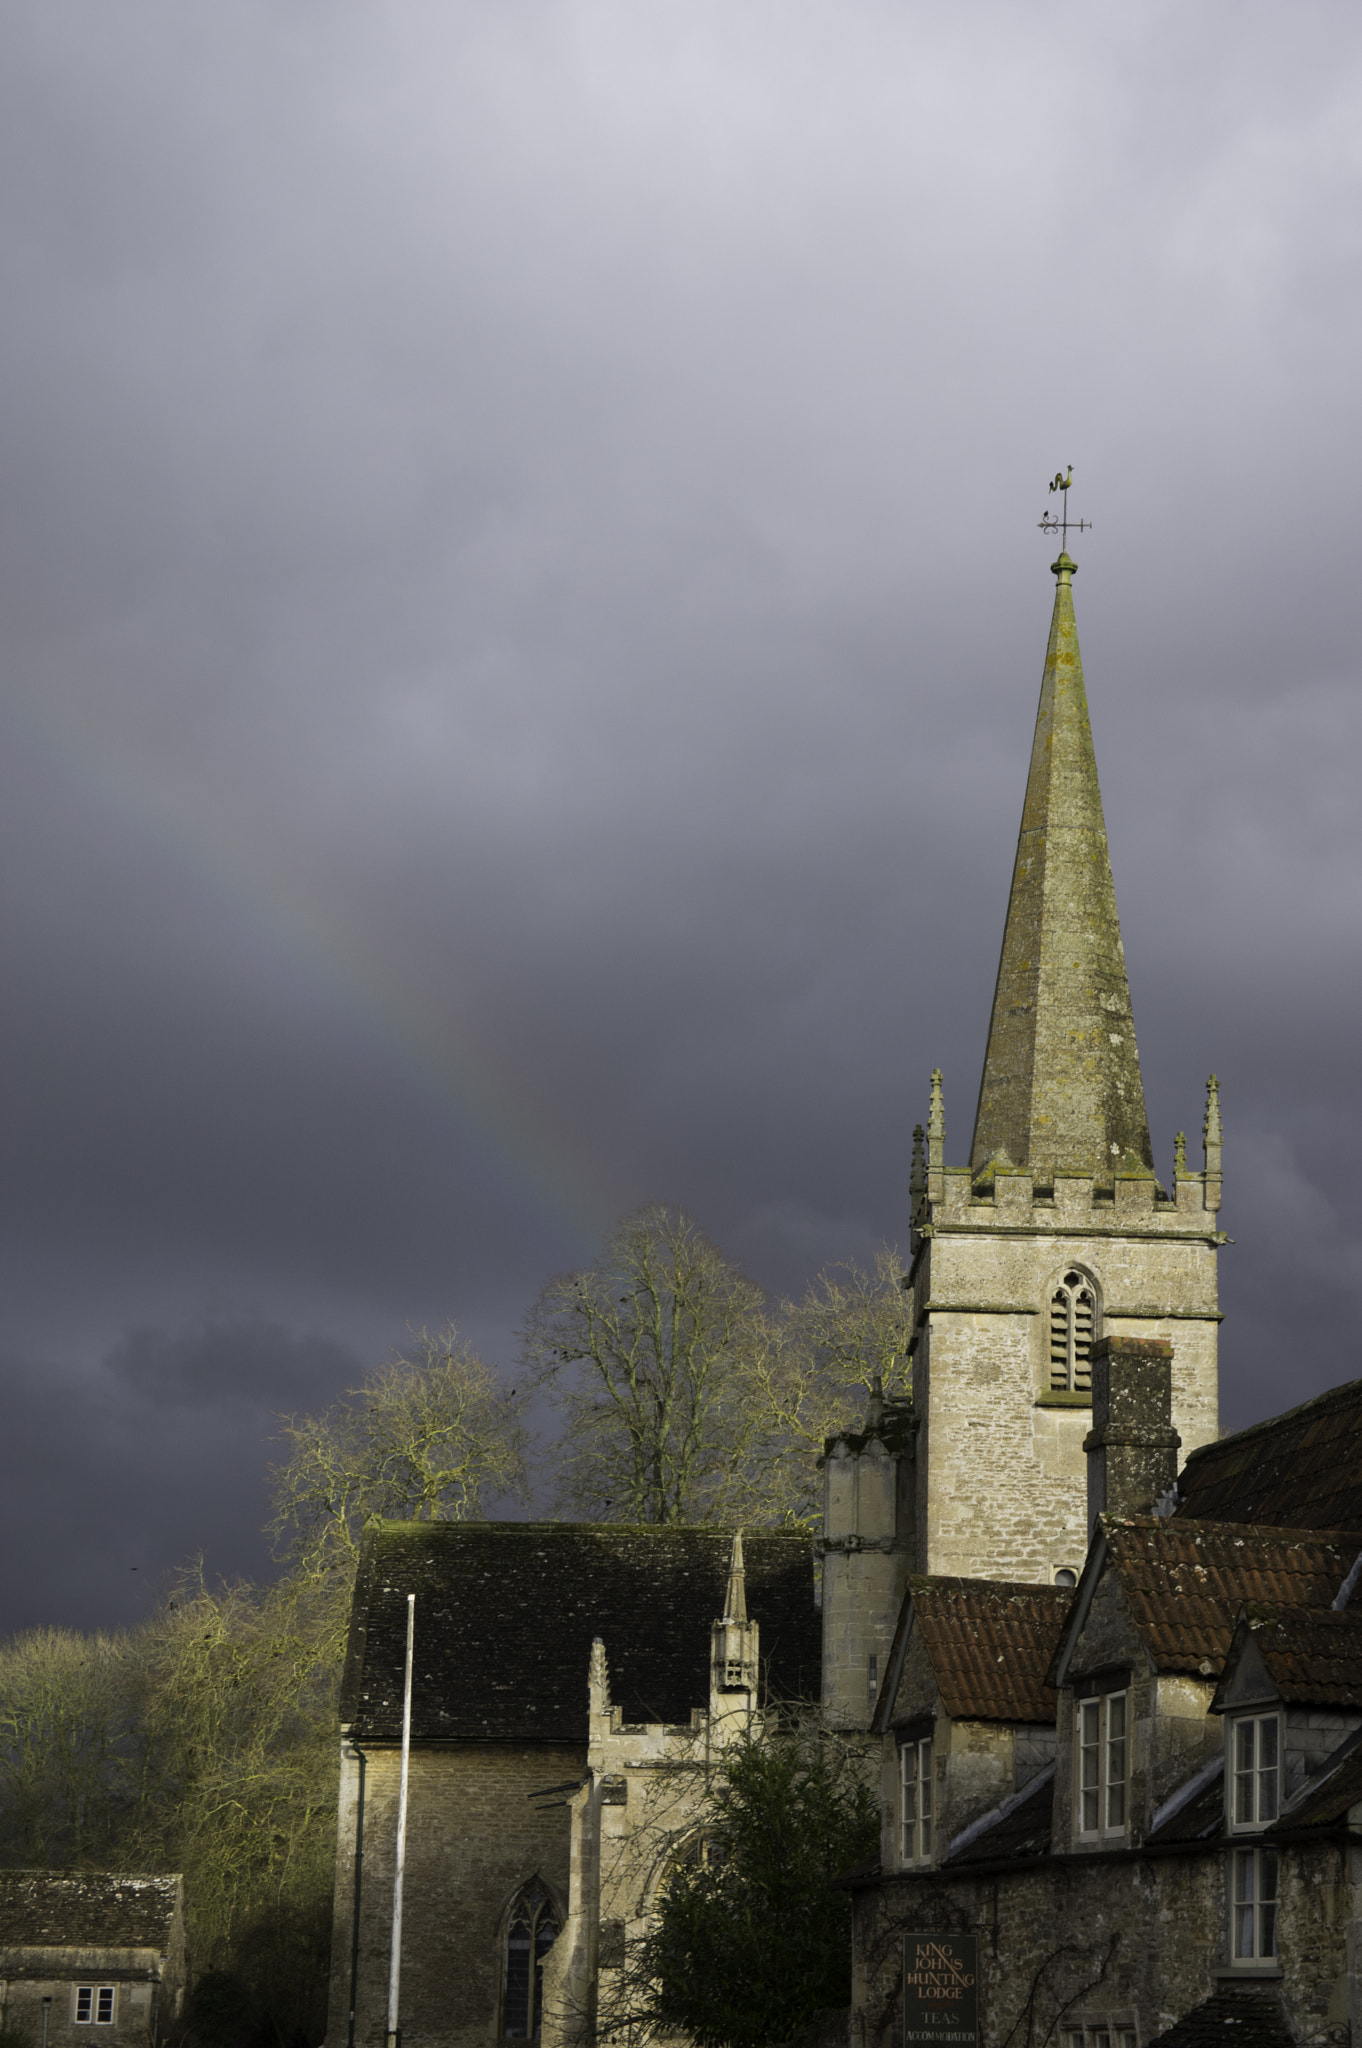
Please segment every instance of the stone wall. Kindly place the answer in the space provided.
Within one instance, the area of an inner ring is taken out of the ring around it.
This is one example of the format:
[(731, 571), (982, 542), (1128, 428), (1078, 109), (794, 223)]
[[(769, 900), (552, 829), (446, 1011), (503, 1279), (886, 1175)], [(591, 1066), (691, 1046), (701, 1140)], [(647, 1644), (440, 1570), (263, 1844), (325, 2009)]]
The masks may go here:
[[(538, 1874), (564, 1914), (569, 1890), (569, 1816), (566, 1806), (531, 1800), (529, 1794), (582, 1778), (586, 1747), (488, 1743), (413, 1750), (410, 1767), (400, 2020), (405, 2048), (487, 2048), (498, 2040), (502, 1953), (507, 1914), (521, 1886)], [(387, 1747), (368, 1751), (365, 1790), (364, 1845), (354, 2041), (358, 2048), (383, 2048), (386, 2027), (400, 1751)], [(342, 1748), (342, 1777), (328, 2048), (348, 2048), (358, 1761), (347, 1743)], [(454, 2025), (455, 2011), (477, 2017)]]
[(1030, 1175), (999, 1175), (989, 1198), (973, 1193), (967, 1174), (949, 1170), (931, 1177), (940, 1186), (914, 1262), (914, 1401), (920, 1421), (916, 1549), (918, 1571), (1052, 1583), (1058, 1570), (1079, 1570), (1087, 1549), (1087, 1480), (1083, 1441), (1092, 1423), (1090, 1399), (1052, 1393), (1049, 1384), (1049, 1300), (1065, 1272), (1076, 1267), (1093, 1281), (1097, 1298), (1097, 1334), (1161, 1338), (1173, 1344), (1172, 1422), (1186, 1453), (1218, 1435), (1216, 1217), (1203, 1207), (1200, 1181), (1179, 1182), (1177, 1202), (1156, 1202), (1152, 1180), (1117, 1181), (1112, 1203), (1098, 1202), (1090, 1180), (1057, 1181), (1052, 1197), (1034, 1188)]
[[(945, 1881), (931, 1876), (890, 1878), (856, 1896), (852, 2048), (896, 2048), (902, 2029), (901, 1987), (903, 1940), (907, 1932), (972, 1934), (978, 1939), (981, 2048), (1056, 2041), (1058, 2027), (1101, 2024), (1134, 2027), (1143, 2045), (1237, 1975), (1226, 1962), (1228, 1937), (1224, 1853), (1155, 1857), (1120, 1855), (1052, 1859)], [(1266, 1980), (1279, 1985), (1290, 2022), (1304, 2048), (1346, 2043), (1358, 2023), (1355, 1985), (1349, 1973), (1349, 1928), (1356, 1906), (1354, 1851), (1323, 1843), (1284, 1850), (1282, 1858), (1280, 1972)]]

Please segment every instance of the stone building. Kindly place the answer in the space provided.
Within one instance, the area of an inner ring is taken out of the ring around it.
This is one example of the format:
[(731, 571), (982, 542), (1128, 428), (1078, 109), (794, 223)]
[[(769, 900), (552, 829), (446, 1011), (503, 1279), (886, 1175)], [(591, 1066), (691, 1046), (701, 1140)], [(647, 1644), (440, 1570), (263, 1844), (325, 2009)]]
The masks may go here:
[(186, 1979), (183, 1885), (179, 1875), (128, 1875), (79, 1871), (15, 1869), (0, 1871), (0, 2007), (4, 2026), (26, 2036), (35, 2048), (95, 2048), (96, 2043), (154, 2048), (180, 2018)]
[(829, 1696), (845, 1726), (873, 1691), (872, 1733), (881, 1742), (882, 1838), (879, 1859), (847, 1880), (855, 1911), (853, 2041), (857, 2048), (1042, 2048), (1179, 2048), (1362, 2040), (1362, 1962), (1357, 1952), (1362, 1807), (1362, 1543), (1362, 1383), (1228, 1439), (1217, 1439), (1217, 1257), (1221, 1175), (1218, 1089), (1208, 1087), (1202, 1170), (1190, 1173), (1179, 1136), (1170, 1191), (1154, 1175), (1074, 623), (1071, 560), (1063, 555), (969, 1165), (947, 1165), (940, 1075), (912, 1166), (913, 1404), (828, 1445), (829, 1544), (863, 1541), (847, 1517), (848, 1471), (893, 1466), (893, 1523), (873, 1532), (881, 1594), (897, 1595), (897, 1613), (840, 1613), (856, 1596), (848, 1573), (829, 1575)]
[(380, 2048), (388, 2023), (408, 1599), (414, 1595), (412, 1714), (401, 1943), (400, 2024), (405, 2041), (475, 2048), (506, 2040), (577, 2038), (608, 1994), (630, 1930), (642, 1923), (666, 1864), (702, 1819), (710, 1763), (767, 1700), (817, 1700), (821, 1643), (810, 1546), (796, 1531), (748, 1531), (745, 1541), (715, 1530), (511, 1523), (375, 1524), (365, 1535), (342, 1691), (342, 1772), (328, 2048)]

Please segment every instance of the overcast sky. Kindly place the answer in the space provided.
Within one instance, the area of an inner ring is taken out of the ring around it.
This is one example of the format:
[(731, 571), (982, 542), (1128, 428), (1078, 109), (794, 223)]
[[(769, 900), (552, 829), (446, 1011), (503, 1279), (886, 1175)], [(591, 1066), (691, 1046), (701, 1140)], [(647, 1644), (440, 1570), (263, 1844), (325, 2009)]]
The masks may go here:
[(417, 1325), (453, 1318), (498, 1362), (545, 1276), (589, 1256), (616, 1215), (650, 1197), (682, 1203), (769, 1288), (794, 1289), (825, 1260), (906, 1238), (908, 1144), (933, 1064), (945, 1070), (949, 1157), (966, 1157), (1052, 598), (1045, 481), (1072, 461), (1083, 536), (1075, 594), (1156, 1155), (1166, 1179), (1179, 1126), (1198, 1141), (1206, 1073), (1221, 1074), (1225, 1117), (1223, 1416), (1243, 1424), (1359, 1372), (1360, 424), (1362, 384), (1362, 13), (1351, 3), (808, 0), (4, 0), (0, 8), (0, 1194), (2, 1626), (135, 1619), (167, 1568), (200, 1548), (213, 1572), (259, 1571), (271, 1416), (325, 1403)]

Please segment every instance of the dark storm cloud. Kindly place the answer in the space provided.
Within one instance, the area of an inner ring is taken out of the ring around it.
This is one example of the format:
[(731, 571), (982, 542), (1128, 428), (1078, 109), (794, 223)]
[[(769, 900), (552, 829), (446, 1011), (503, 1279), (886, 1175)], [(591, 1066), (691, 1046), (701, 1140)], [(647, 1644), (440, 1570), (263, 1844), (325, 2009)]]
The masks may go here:
[(967, 1145), (1049, 615), (1044, 479), (1072, 458), (1085, 535), (1076, 598), (1157, 1157), (1199, 1126), (1205, 1073), (1221, 1072), (1226, 1106), (1225, 1413), (1238, 1422), (1356, 1371), (1359, 927), (1357, 497), (1362, 28), (1346, 5), (1051, 8), (577, 0), (522, 6), (52, 0), (0, 21), (0, 616), (4, 616), (0, 853), (4, 930), (3, 1286), (11, 1389), (0, 1510), (44, 1531), (21, 1611), (89, 1622), (135, 1611), (105, 1557), (204, 1547), (212, 1569), (257, 1569), (270, 1415), (320, 1400), (419, 1326), (453, 1316), (498, 1359), (545, 1273), (587, 1254), (613, 1213), (651, 1196), (684, 1201), (773, 1288), (905, 1228), (907, 1139), (934, 1063), (946, 1070), (950, 1152)]

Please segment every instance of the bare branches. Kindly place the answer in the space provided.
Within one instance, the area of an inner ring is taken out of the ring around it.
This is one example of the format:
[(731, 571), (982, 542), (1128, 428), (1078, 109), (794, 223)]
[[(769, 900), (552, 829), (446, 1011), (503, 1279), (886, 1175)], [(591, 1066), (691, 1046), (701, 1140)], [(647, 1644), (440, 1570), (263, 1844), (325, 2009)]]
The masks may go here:
[(525, 1367), (565, 1412), (567, 1424), (559, 1468), (559, 1507), (590, 1518), (645, 1522), (704, 1521), (815, 1525), (821, 1492), (816, 1463), (827, 1435), (847, 1424), (877, 1376), (891, 1396), (908, 1388), (907, 1329), (897, 1253), (883, 1247), (869, 1271), (850, 1261), (822, 1272), (802, 1299), (770, 1309), (759, 1292), (683, 1212), (653, 1204), (623, 1220), (592, 1267), (556, 1278), (543, 1290), (524, 1333)]
[(525, 1363), (539, 1385), (550, 1387), (568, 1418), (560, 1469), (560, 1505), (593, 1518), (649, 1523), (727, 1519), (755, 1426), (745, 1392), (756, 1359), (769, 1341), (762, 1295), (683, 1212), (655, 1203), (624, 1219), (591, 1267), (553, 1279), (544, 1288), (523, 1332)]
[(298, 1571), (310, 1576), (353, 1565), (364, 1523), (376, 1516), (416, 1520), (454, 1520), (480, 1516), (489, 1497), (524, 1491), (526, 1472), (526, 1435), (511, 1397), (501, 1391), (494, 1369), (476, 1356), (450, 1324), (437, 1333), (419, 1332), (412, 1354), (391, 1359), (332, 1408), (319, 1415), (283, 1418), (282, 1436), (293, 1446), (287, 1462), (273, 1468), (275, 1516), (271, 1526)]

